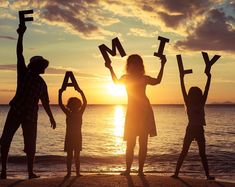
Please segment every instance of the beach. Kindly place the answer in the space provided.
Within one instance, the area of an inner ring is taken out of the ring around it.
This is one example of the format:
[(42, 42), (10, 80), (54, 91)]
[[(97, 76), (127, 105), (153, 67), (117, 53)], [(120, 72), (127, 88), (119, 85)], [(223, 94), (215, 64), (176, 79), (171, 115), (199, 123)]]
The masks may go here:
[(132, 175), (128, 177), (118, 175), (108, 174), (87, 174), (79, 178), (73, 176), (69, 178), (60, 177), (42, 178), (29, 180), (25, 179), (12, 179), (0, 180), (0, 186), (3, 187), (32, 187), (30, 186), (37, 187), (67, 187), (74, 186), (72, 187), (81, 186), (89, 186), (93, 187), (97, 186), (102, 187), (123, 187), (140, 186), (149, 187), (147, 186), (160, 187), (234, 187), (235, 183), (222, 181), (218, 180), (212, 181), (208, 181), (204, 179), (199, 179), (188, 177), (184, 177), (177, 179), (171, 178), (173, 177), (168, 176), (148, 175), (144, 177), (140, 177), (136, 175)]
[[(125, 169), (125, 149), (126, 143), (123, 139), (123, 128), (125, 119), (126, 105), (88, 105), (87, 109), (84, 114), (82, 130), (83, 136), (83, 149), (81, 152), (81, 173), (113, 173), (117, 174)], [(155, 115), (158, 133), (156, 137), (149, 138), (148, 151), (144, 171), (149, 174), (164, 176), (169, 176), (173, 174), (175, 169), (177, 160), (181, 150), (187, 122), (184, 105), (164, 105), (162, 106), (154, 105), (153, 110)], [(235, 140), (234, 136), (235, 106), (209, 106), (205, 107), (207, 124), (205, 127), (206, 147), (211, 176), (215, 176), (218, 180), (235, 181), (235, 157), (234, 146)], [(52, 110), (55, 115), (57, 126), (56, 130), (51, 129), (48, 117), (47, 117), (43, 108), (39, 107), (37, 149), (34, 168), (35, 172), (42, 176), (43, 178), (48, 177), (52, 178), (64, 176), (66, 171), (66, 154), (63, 150), (65, 133), (65, 116), (58, 106), (53, 106)], [(23, 151), (23, 140), (21, 127), (19, 128), (13, 139), (8, 160), (8, 167), (9, 179), (22, 178), (27, 178), (26, 173), (27, 168), (25, 154)], [(195, 177), (204, 178), (204, 172), (198, 150), (197, 143), (193, 142), (179, 174), (186, 177)], [(0, 133), (2, 130), (9, 107), (7, 106), (0, 106)], [(138, 142), (135, 151), (134, 161), (132, 167), (133, 172), (138, 171)]]

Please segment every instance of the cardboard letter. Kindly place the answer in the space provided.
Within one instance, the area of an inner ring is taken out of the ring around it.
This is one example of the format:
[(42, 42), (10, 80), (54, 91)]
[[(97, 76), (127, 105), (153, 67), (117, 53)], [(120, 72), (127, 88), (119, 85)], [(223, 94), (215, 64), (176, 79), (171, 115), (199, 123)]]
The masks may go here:
[[(62, 90), (66, 90), (67, 87), (74, 87), (75, 90), (80, 90), (80, 89), (74, 76), (72, 71), (66, 71), (66, 72), (63, 83), (61, 88)], [(69, 82), (69, 77), (71, 80), (70, 84)]]
[(214, 55), (214, 56), (210, 61), (208, 54), (209, 53), (203, 52), (202, 51), (202, 55), (204, 59), (206, 66), (204, 73), (205, 71), (205, 73), (210, 72), (211, 66), (222, 56), (218, 55)]
[(112, 50), (108, 48), (105, 44), (99, 45), (100, 52), (101, 52), (103, 57), (105, 61), (105, 63), (111, 64), (111, 61), (109, 57), (108, 53), (112, 55), (113, 56), (117, 55), (116, 54), (116, 49), (118, 50), (121, 56), (121, 57), (126, 56), (126, 54), (118, 38), (117, 37), (113, 39), (112, 40)]
[(170, 40), (167, 38), (165, 38), (160, 36), (159, 35), (158, 40), (160, 40), (159, 49), (158, 47), (158, 52), (154, 52), (154, 56), (156, 56), (162, 58), (160, 57), (164, 56), (163, 53), (166, 42), (167, 44)]
[(25, 22), (28, 21), (33, 21), (33, 17), (25, 17), (25, 14), (33, 14), (33, 10), (22, 10), (24, 11), (19, 11), (19, 14), (20, 24), (25, 25)]
[(181, 55), (176, 55), (178, 63), (179, 70), (181, 75), (189, 74), (193, 73), (192, 69), (184, 70), (183, 64), (182, 60)]

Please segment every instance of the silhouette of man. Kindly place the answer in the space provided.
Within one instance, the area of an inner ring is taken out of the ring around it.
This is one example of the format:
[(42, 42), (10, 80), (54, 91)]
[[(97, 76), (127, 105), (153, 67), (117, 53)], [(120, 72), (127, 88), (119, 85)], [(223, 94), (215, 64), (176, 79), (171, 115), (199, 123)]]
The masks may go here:
[(19, 127), (21, 125), (23, 131), (24, 143), (24, 151), (27, 155), (28, 175), (29, 179), (40, 177), (33, 173), (33, 164), (35, 155), (36, 147), (37, 123), (38, 103), (40, 99), (43, 106), (50, 119), (52, 129), (56, 129), (56, 123), (51, 112), (49, 104), (49, 99), (47, 89), (47, 85), (39, 74), (43, 74), (49, 63), (48, 61), (41, 56), (35, 56), (30, 59), (30, 62), (26, 68), (23, 52), (23, 36), (26, 30), (26, 25), (20, 24), (17, 30), (18, 35), (17, 50), (17, 88), (16, 93), (13, 99), (9, 102), (10, 107), (3, 131), (0, 143), (1, 145), (1, 154), (2, 166), (1, 179), (7, 179), (6, 167), (8, 155), (9, 150), (12, 139), (16, 131)]

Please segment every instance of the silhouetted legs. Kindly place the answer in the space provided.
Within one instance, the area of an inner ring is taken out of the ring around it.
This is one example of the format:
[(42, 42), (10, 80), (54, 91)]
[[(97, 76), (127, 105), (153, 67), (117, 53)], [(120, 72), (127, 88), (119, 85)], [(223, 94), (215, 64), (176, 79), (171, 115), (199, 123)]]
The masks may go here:
[(177, 166), (176, 165), (175, 175), (174, 173), (173, 177), (178, 177), (179, 172), (183, 162), (188, 152), (190, 146), (193, 139), (194, 138), (189, 137), (187, 134), (187, 132), (184, 139), (184, 141), (182, 151), (178, 159)]
[[(147, 152), (147, 146), (148, 138), (148, 134), (143, 135), (139, 136), (139, 168), (138, 173), (139, 175), (143, 175), (143, 169), (146, 158)], [(121, 175), (128, 175), (130, 174), (131, 168), (133, 161), (134, 154), (134, 150), (136, 143), (136, 137), (132, 137), (127, 140), (126, 157), (126, 171), (122, 172)]]
[(29, 179), (38, 178), (39, 176), (35, 174), (34, 174), (33, 170), (35, 154), (36, 150), (36, 146), (37, 128), (37, 123), (32, 121), (24, 120), (22, 123), (23, 134), (24, 140), (24, 152), (26, 153), (27, 159), (28, 175)]
[(80, 171), (80, 151), (74, 151), (75, 161), (76, 170), (76, 174), (77, 176), (81, 176)]
[(126, 169), (125, 173), (122, 173), (120, 174), (129, 175), (131, 168), (131, 166), (133, 162), (134, 153), (134, 149), (136, 142), (136, 137), (132, 137), (134, 138), (129, 138), (127, 141), (126, 156)]
[(71, 175), (71, 170), (73, 158), (74, 157), (76, 169), (76, 175), (79, 176), (83, 176), (80, 173), (80, 151), (74, 150), (76, 151), (72, 150), (68, 150), (70, 151), (67, 151), (67, 173), (66, 177), (70, 177)]
[(71, 174), (71, 169), (73, 157), (73, 150), (69, 150), (71, 151), (67, 151), (67, 176), (69, 177)]
[(139, 137), (139, 168), (138, 173), (139, 175), (143, 175), (143, 169), (146, 158), (147, 152), (148, 135), (148, 134), (144, 135)]
[(213, 180), (216, 178), (214, 177), (209, 175), (209, 170), (207, 158), (205, 148), (205, 140), (198, 140), (197, 142), (199, 149), (199, 154), (201, 158), (202, 163), (205, 171), (205, 174), (208, 180)]
[(7, 169), (7, 163), (8, 155), (12, 139), (15, 133), (19, 127), (20, 126), (20, 122), (17, 118), (16, 120), (16, 115), (15, 115), (13, 110), (11, 108), (10, 110), (7, 117), (3, 131), (1, 139), (1, 159), (2, 165), (1, 178), (4, 179), (7, 177), (6, 171)]
[(196, 139), (198, 146), (199, 150), (199, 154), (201, 158), (202, 163), (205, 171), (206, 176), (208, 180), (214, 180), (215, 178), (209, 175), (209, 170), (207, 158), (205, 150), (205, 142), (204, 131), (202, 132), (197, 134), (196, 137), (193, 136), (186, 132), (186, 134), (184, 140), (183, 148), (178, 160), (175, 172), (176, 173), (172, 176), (174, 177), (178, 177), (179, 172), (185, 157), (186, 157), (187, 154), (192, 141), (193, 141), (194, 137)]

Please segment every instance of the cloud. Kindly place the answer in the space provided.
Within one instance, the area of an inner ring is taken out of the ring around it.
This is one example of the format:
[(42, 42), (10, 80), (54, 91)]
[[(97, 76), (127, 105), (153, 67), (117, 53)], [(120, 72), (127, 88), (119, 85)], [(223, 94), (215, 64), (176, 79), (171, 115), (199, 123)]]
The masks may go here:
[(41, 20), (49, 25), (55, 25), (63, 27), (68, 32), (73, 34), (77, 34), (81, 37), (87, 39), (103, 39), (107, 36), (115, 35), (116, 33), (110, 31), (103, 28), (98, 25), (104, 26), (111, 25), (118, 22), (120, 20), (113, 18), (105, 17), (100, 9), (98, 2), (97, 0), (89, 1), (74, 1), (76, 0), (64, 1), (56, 0), (54, 1), (49, 1), (44, 5), (43, 10), (40, 14)]
[(1, 64), (0, 66), (0, 70), (14, 71), (16, 70), (16, 65), (14, 64)]
[(9, 2), (5, 0), (0, 0), (0, 8), (7, 8), (9, 4)]
[(131, 31), (127, 34), (130, 35), (144, 37), (153, 37), (157, 35), (157, 32), (150, 32), (144, 29), (140, 28), (130, 28), (129, 30)]
[(18, 40), (14, 37), (10, 36), (0, 36), (0, 39), (4, 39), (13, 40)]
[[(63, 67), (53, 66), (52, 67), (48, 67), (46, 70), (46, 75), (65, 75), (66, 70), (67, 71), (71, 71), (75, 74), (74, 75), (78, 76), (82, 78), (93, 78), (100, 79), (104, 78), (103, 76), (99, 75), (92, 74), (86, 73), (80, 73), (77, 69), (66, 67), (67, 68)], [(3, 64), (1, 65), (0, 66), (0, 71), (16, 71), (16, 64)]]
[[(212, 19), (220, 19), (212, 17), (212, 9), (219, 7), (227, 8), (223, 5), (229, 4), (231, 11), (235, 7), (233, 1), (211, 0), (161, 0), (149, 0), (146, 4), (146, 0), (130, 0), (126, 1), (114, 0), (83, 0), (85, 1), (71, 0), (66, 1), (58, 0), (49, 1), (31, 0), (22, 0), (20, 1), (7, 1), (9, 6), (13, 11), (25, 8), (31, 8), (35, 9), (34, 17), (37, 23), (43, 23), (49, 25), (62, 27), (66, 32), (79, 35), (81, 38), (88, 39), (105, 39), (110, 36), (116, 36), (121, 31), (113, 32), (111, 29), (111, 25), (119, 23), (121, 18), (125, 17), (132, 18), (136, 21), (140, 21), (145, 25), (149, 25), (153, 26), (158, 30), (165, 32), (172, 32), (177, 34), (177, 36), (183, 36), (187, 37), (184, 43), (178, 43), (181, 47), (186, 46), (189, 39), (196, 39), (191, 36), (195, 36), (198, 42), (199, 29), (206, 29), (207, 23), (202, 28), (202, 23), (210, 17)], [(147, 37), (146, 31), (133, 28), (131, 28), (129, 34), (143, 37)], [(233, 28), (227, 28), (231, 26), (227, 17), (223, 25), (221, 24), (227, 33), (232, 33)], [(225, 9), (224, 12), (228, 13)]]
[(204, 50), (225, 51), (230, 51), (235, 52), (235, 47), (234, 43), (235, 39), (235, 30), (233, 26), (235, 24), (235, 20), (234, 18), (230, 16), (226, 16), (225, 13), (220, 10), (216, 9), (212, 9), (209, 13), (207, 18), (196, 28), (194, 32), (193, 32), (187, 36), (186, 40), (179, 41), (176, 43), (176, 47), (184, 49), (197, 50)]
[(15, 20), (17, 18), (15, 16), (7, 12), (0, 12), (0, 18), (3, 19)]
[(0, 92), (15, 92), (17, 90), (5, 89), (0, 89)]

